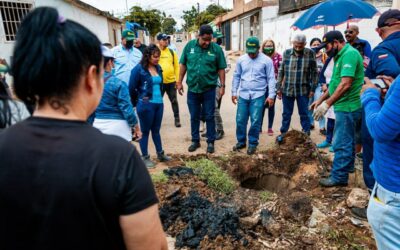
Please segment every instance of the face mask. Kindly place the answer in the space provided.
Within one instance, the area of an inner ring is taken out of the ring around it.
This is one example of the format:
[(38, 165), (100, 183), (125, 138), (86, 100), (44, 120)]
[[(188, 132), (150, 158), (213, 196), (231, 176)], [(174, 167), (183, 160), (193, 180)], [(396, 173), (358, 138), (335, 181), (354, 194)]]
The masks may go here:
[(274, 52), (274, 48), (270, 47), (265, 47), (263, 50), (263, 52), (269, 55), (272, 55)]
[(332, 47), (330, 51), (328, 52), (327, 53), (329, 57), (335, 57), (338, 53), (338, 49), (333, 47), (333, 44)]
[(126, 47), (127, 49), (131, 49), (133, 46), (134, 42), (132, 41), (126, 41)]

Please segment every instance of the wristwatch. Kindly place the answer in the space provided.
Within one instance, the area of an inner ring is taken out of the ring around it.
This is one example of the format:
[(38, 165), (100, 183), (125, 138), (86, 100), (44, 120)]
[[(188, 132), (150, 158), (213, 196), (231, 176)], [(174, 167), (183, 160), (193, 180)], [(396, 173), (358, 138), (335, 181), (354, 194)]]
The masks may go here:
[(221, 86), (221, 88), (225, 88), (225, 84), (221, 84), (220, 88)]

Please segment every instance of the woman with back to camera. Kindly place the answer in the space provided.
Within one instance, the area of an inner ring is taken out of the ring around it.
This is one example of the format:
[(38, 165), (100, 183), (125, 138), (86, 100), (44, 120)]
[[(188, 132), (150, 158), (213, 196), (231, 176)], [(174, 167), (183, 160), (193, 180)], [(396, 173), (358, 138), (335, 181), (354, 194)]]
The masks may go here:
[(160, 131), (163, 115), (164, 108), (162, 94), (162, 69), (158, 63), (160, 58), (161, 51), (156, 45), (151, 44), (146, 48), (144, 50), (141, 62), (132, 70), (129, 85), (131, 96), (138, 96), (137, 111), (139, 117), (140, 125), (142, 132), (142, 139), (139, 141), (142, 154), (142, 157), (147, 167), (150, 168), (154, 167), (155, 165), (150, 159), (148, 151), (148, 145), (149, 135), (151, 131), (153, 142), (154, 142), (157, 154), (157, 158), (161, 161), (169, 161), (171, 158), (164, 154), (161, 138)]
[(35, 9), (25, 17), (18, 30), (11, 68), (13, 73), (15, 94), (23, 101), (36, 102), (37, 106), (32, 117), (9, 128), (0, 134), (0, 157), (2, 161), (0, 169), (0, 249), (41, 249), (167, 249), (166, 241), (158, 215), (157, 198), (149, 175), (134, 146), (119, 137), (106, 135), (86, 123), (88, 116), (93, 113), (100, 100), (103, 89), (103, 61), (100, 42), (94, 34), (80, 24), (63, 18), (54, 8), (42, 7)]

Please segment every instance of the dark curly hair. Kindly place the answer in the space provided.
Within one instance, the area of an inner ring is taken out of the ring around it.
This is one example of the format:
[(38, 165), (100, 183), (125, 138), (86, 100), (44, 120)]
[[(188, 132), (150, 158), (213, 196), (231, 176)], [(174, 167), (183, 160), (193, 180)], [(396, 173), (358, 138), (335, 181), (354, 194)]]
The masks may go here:
[(149, 64), (151, 56), (157, 53), (160, 54), (161, 52), (159, 48), (154, 44), (150, 44), (149, 46), (144, 49), (142, 58), (140, 64), (141, 64), (143, 68), (148, 69)]

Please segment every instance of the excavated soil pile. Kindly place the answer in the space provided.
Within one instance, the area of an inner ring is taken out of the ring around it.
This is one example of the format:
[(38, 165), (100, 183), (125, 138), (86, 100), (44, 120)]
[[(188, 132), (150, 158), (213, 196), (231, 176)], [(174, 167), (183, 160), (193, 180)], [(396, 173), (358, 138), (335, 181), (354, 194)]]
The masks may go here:
[[(156, 184), (156, 190), (169, 190), (160, 194), (162, 205), (160, 209), (160, 217), (165, 231), (177, 239), (175, 245), (178, 248), (186, 247), (193, 248), (213, 248), (217, 245), (224, 245), (224, 249), (244, 249), (248, 247), (256, 250), (259, 246), (253, 239), (240, 229), (239, 224), (239, 212), (237, 208), (234, 204), (226, 203), (225, 199), (207, 188), (206, 186), (193, 175), (193, 171), (189, 168), (183, 167), (175, 167), (164, 171), (165, 174), (169, 176), (169, 184)], [(204, 197), (218, 197), (216, 200)], [(194, 190), (200, 190), (201, 194)], [(170, 186), (167, 189), (166, 185)]]

